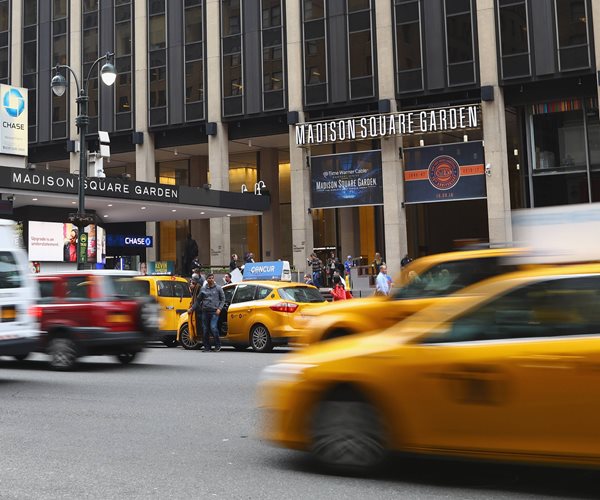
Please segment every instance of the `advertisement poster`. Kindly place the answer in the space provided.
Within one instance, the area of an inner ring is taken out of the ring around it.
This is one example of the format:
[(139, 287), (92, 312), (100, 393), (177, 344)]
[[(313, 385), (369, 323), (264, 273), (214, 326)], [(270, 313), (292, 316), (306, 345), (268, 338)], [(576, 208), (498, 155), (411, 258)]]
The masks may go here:
[(78, 228), (70, 223), (57, 223), (30, 221), (28, 227), (28, 252), (30, 261), (53, 262), (77, 262), (77, 252), (81, 250), (82, 262), (96, 263), (97, 262), (104, 263), (106, 254), (105, 230), (92, 224), (87, 226), (83, 237), (79, 239)]
[(311, 157), (311, 208), (331, 208), (383, 204), (383, 193), (381, 159), (381, 154), (379, 150), (319, 156)]
[(486, 198), (486, 190), (483, 143), (479, 141), (474, 141), (404, 149), (404, 163), (405, 167), (404, 176), (405, 204), (478, 199)]
[(170, 275), (174, 273), (175, 267), (175, 261), (150, 261), (147, 265), (148, 268), (147, 271), (149, 275)]
[(0, 153), (12, 155), (28, 156), (28, 106), (27, 102), (28, 98), (27, 89), (0, 84), (0, 114), (1, 118), (0, 122), (1, 126), (0, 131)]

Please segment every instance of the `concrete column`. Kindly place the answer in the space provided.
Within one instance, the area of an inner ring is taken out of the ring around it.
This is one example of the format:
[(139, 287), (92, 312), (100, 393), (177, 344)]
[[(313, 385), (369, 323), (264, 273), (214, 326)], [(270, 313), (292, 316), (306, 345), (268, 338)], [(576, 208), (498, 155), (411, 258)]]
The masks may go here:
[[(190, 221), (190, 228), (192, 236), (198, 244), (199, 250), (199, 260), (202, 265), (210, 264), (210, 247), (209, 243), (210, 223), (209, 219), (195, 219)], [(208, 182), (208, 158), (204, 156), (192, 158), (190, 164), (190, 182), (192, 186), (202, 186)]]
[[(300, 271), (305, 271), (307, 267), (307, 259), (313, 249), (313, 224), (312, 217), (309, 212), (310, 204), (310, 172), (307, 166), (306, 160), (308, 153), (307, 149), (297, 147), (295, 141), (295, 128), (292, 124), (289, 128), (291, 204), (293, 266)], [(302, 45), (301, 2), (286, 2), (287, 21), (286, 26), (287, 52), (287, 75), (296, 75), (296, 78), (288, 78), (288, 110), (299, 112), (299, 121), (304, 122), (303, 103), (303, 81), (300, 76), (303, 72)]]
[[(80, 85), (82, 85), (82, 66), (81, 62), (82, 56), (81, 48), (82, 40), (82, 13), (81, 6), (82, 2), (76, 1), (70, 1), (69, 24), (70, 28), (69, 43), (69, 50), (70, 58), (68, 64), (77, 76)], [(79, 137), (76, 125), (76, 118), (78, 113), (76, 99), (78, 97), (76, 85), (70, 72), (63, 73), (69, 84), (67, 91), (67, 100), (69, 108), (69, 136), (71, 140), (79, 142)], [(69, 168), (71, 173), (79, 172), (79, 152), (69, 154)]]
[[(222, 101), (221, 82), (220, 26), (220, 0), (206, 0), (206, 18), (211, 21), (207, 22), (206, 35), (207, 59), (207, 87), (208, 121), (217, 123), (217, 135), (208, 137), (209, 155), (209, 182), (213, 189), (228, 190), (229, 184), (228, 127), (221, 121), (221, 105)], [(230, 221), (228, 217), (210, 219), (210, 265), (228, 266), (230, 258)]]
[[(389, 272), (393, 277), (400, 269), (400, 261), (407, 250), (407, 240), (406, 213), (403, 207), (404, 196), (403, 185), (403, 164), (399, 157), (399, 151), (402, 146), (402, 140), (400, 136), (381, 140), (383, 186), (385, 246), (385, 257)], [(376, 24), (378, 55), (377, 59), (378, 89), (380, 99), (389, 99), (391, 104), (391, 111), (396, 112), (394, 61), (394, 47), (392, 2), (385, 0), (376, 0)]]
[[(135, 91), (135, 111), (135, 130), (143, 133), (143, 144), (136, 145), (135, 160), (135, 177), (136, 181), (156, 182), (155, 150), (153, 134), (148, 131), (148, 73), (147, 20), (146, 2), (134, 2), (134, 33), (135, 69), (132, 74)], [(146, 234), (154, 238), (154, 246), (146, 250), (146, 261), (154, 261), (158, 258), (157, 222), (146, 222)]]
[(262, 240), (263, 258), (267, 261), (281, 259), (280, 239), (279, 187), (278, 189), (279, 176), (278, 152), (274, 149), (265, 149), (260, 151), (260, 166), (258, 179), (263, 181), (266, 185), (270, 195), (271, 199), (270, 209), (263, 214), (262, 219)]
[(506, 131), (504, 99), (502, 90), (498, 84), (499, 77), (496, 57), (490, 57), (490, 54), (496, 54), (496, 26), (493, 0), (478, 0), (477, 5), (478, 42), (480, 66), (480, 80), (482, 86), (491, 85), (494, 89), (494, 101), (482, 102), (483, 133), (485, 148), (485, 162), (491, 166), (491, 175), (486, 176), (488, 218), (490, 243), (502, 243), (512, 241), (510, 193), (508, 162), (506, 147)]
[(358, 208), (353, 207), (352, 207), (338, 209), (338, 217), (340, 241), (340, 251), (339, 258), (343, 263), (348, 255), (357, 256), (360, 252), (360, 235), (357, 229), (359, 226)]
[(11, 3), (11, 11), (10, 34), (11, 40), (10, 47), (10, 72), (9, 81), (11, 85), (20, 87), (22, 84), (22, 66), (23, 44), (22, 31), (23, 9), (23, 0), (13, 0)]

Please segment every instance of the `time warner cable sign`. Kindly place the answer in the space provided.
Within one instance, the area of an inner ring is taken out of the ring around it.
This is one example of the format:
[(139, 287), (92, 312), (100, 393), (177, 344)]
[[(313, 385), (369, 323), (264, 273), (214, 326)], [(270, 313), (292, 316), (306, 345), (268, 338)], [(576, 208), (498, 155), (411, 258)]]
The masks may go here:
[(28, 116), (27, 89), (1, 84), (0, 87), (0, 153), (23, 156), (28, 156)]

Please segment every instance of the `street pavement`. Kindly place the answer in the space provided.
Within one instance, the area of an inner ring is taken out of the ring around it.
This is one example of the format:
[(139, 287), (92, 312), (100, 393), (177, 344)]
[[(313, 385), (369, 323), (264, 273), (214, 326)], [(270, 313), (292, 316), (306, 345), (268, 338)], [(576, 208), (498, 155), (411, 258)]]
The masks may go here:
[(219, 354), (165, 348), (158, 345), (149, 348), (132, 366), (122, 366), (108, 357), (83, 358), (75, 372), (61, 373), (48, 371), (42, 354), (19, 364), (7, 358), (0, 359), (0, 500), (9, 499), (293, 499), (421, 499), (444, 498), (476, 499), (535, 498), (600, 498), (599, 472), (440, 460), (396, 458), (376, 477), (349, 477), (325, 475), (315, 468), (305, 454), (272, 447), (258, 439), (254, 389), (261, 369), (285, 356), (285, 349), (267, 355), (223, 349)]

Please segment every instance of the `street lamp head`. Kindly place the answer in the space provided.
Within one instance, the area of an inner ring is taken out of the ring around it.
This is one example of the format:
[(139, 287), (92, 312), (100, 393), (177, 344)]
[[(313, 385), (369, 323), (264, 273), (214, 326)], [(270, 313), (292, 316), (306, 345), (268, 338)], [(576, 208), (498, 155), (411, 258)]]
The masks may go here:
[(67, 82), (64, 76), (58, 73), (51, 79), (51, 87), (54, 94), (59, 97), (63, 96), (65, 94), (67, 86)]
[(101, 68), (101, 77), (104, 84), (108, 86), (112, 86), (116, 79), (117, 74), (115, 68), (113, 64), (107, 61)]

